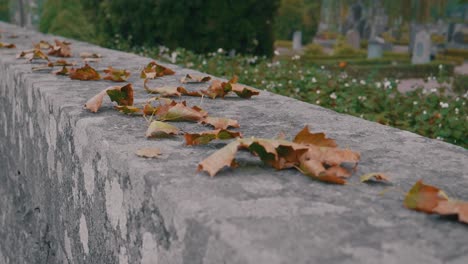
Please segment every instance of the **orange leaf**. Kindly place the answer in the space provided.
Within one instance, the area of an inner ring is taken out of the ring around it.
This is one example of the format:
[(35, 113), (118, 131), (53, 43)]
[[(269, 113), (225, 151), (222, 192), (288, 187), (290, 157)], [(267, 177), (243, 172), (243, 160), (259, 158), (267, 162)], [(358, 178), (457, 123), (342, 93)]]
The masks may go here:
[(131, 83), (130, 83), (126, 85), (118, 88), (119, 89), (113, 89), (107, 90), (107, 93), (112, 101), (116, 102), (118, 105), (125, 106), (132, 106), (133, 104), (134, 97), (133, 92), (133, 88)]
[(226, 129), (230, 127), (235, 128), (239, 128), (240, 126), (237, 120), (230, 119), (226, 118), (210, 117), (209, 116), (200, 121), (200, 123), (205, 125), (206, 124), (210, 125), (214, 127), (214, 129)]
[(205, 118), (207, 113), (200, 108), (195, 106), (191, 108), (187, 106), (185, 101), (177, 104), (174, 100), (170, 104), (166, 104), (161, 106), (157, 108), (155, 114), (160, 121), (193, 121), (197, 122)]
[(42, 40), (38, 43), (33, 44), (34, 48), (37, 49), (50, 49), (54, 46), (52, 45), (48, 42), (43, 40)]
[(73, 68), (69, 70), (69, 76), (71, 79), (78, 80), (86, 80), (84, 81), (93, 80), (100, 80), (101, 77), (97, 71), (87, 64), (85, 64), (85, 66), (81, 68), (77, 69)]
[(202, 133), (185, 133), (184, 135), (186, 143), (186, 145), (194, 145), (207, 144), (213, 140), (217, 139), (222, 140), (230, 139), (235, 138), (241, 138), (242, 134), (239, 132), (235, 132), (224, 129), (217, 129), (217, 130), (201, 132)]
[(11, 43), (0, 42), (0, 48), (4, 48), (11, 49), (16, 48), (16, 45)]
[(70, 43), (64, 42), (58, 41), (60, 40), (55, 40), (55, 45), (51, 47), (49, 52), (48, 55), (56, 56), (61, 57), (71, 57), (71, 51), (70, 46), (69, 48)]
[(214, 99), (217, 97), (219, 97), (224, 98), (226, 94), (228, 94), (231, 90), (231, 88), (226, 86), (227, 83), (219, 81), (220, 80), (214, 80), (207, 90), (202, 90), (201, 92), (206, 95), (212, 99)]
[(226, 166), (235, 167), (237, 166), (235, 160), (235, 156), (240, 146), (240, 141), (234, 141), (221, 149), (215, 152), (198, 164), (198, 171), (206, 171), (212, 177), (216, 175), (220, 170)]
[(207, 82), (211, 80), (211, 77), (209, 76), (202, 76), (187, 74), (187, 75), (183, 77), (180, 81), (182, 82), (180, 83), (200, 83)]
[(305, 126), (295, 137), (293, 141), (293, 142), (301, 144), (309, 144), (318, 146), (329, 147), (336, 147), (337, 145), (335, 141), (336, 140), (326, 138), (326, 135), (323, 133), (311, 133), (308, 128), (308, 126)]
[(153, 79), (159, 77), (161, 77), (167, 75), (172, 75), (176, 73), (172, 70), (162, 65), (158, 64), (154, 61), (148, 64), (142, 71), (140, 77), (143, 79)]
[(99, 93), (87, 101), (85, 105), (84, 105), (86, 109), (90, 110), (92, 112), (97, 112), (101, 106), (103, 101), (103, 98), (107, 95), (107, 91), (112, 90), (120, 90), (121, 88), (122, 87), (114, 86), (113, 87), (109, 87)]
[(433, 213), (434, 208), (436, 208), (440, 201), (447, 201), (448, 199), (442, 194), (441, 190), (436, 187), (424, 184), (422, 180), (419, 180), (410, 190), (407, 194), (404, 201), (404, 205), (409, 209), (420, 211), (428, 213)]
[(231, 90), (235, 93), (240, 97), (243, 98), (250, 99), (252, 96), (259, 95), (260, 92), (258, 90), (248, 87), (238, 84), (227, 84), (231, 86)]
[(116, 82), (124, 82), (129, 78), (130, 74), (131, 73), (127, 70), (121, 69), (115, 69), (110, 66), (109, 65), (108, 69), (104, 70), (104, 73), (106, 73), (106, 76), (102, 79), (109, 80)]

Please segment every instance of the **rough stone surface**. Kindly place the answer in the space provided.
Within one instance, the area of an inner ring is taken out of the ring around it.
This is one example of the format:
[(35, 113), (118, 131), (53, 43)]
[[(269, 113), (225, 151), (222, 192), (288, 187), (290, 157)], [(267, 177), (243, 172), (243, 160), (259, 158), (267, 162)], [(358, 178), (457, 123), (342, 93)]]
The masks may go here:
[[(308, 123), (315, 131), (324, 131), (342, 146), (361, 152), (362, 160), (358, 170), (347, 186), (329, 185), (313, 181), (294, 170), (276, 171), (248, 155), (239, 155), (240, 169), (226, 170), (214, 179), (196, 171), (197, 163), (220, 147), (222, 142), (199, 147), (185, 147), (181, 137), (162, 140), (147, 140), (144, 136), (147, 125), (143, 118), (125, 116), (113, 110), (108, 101), (99, 113), (93, 114), (83, 109), (84, 102), (99, 91), (112, 84), (106, 81), (72, 81), (65, 77), (31, 71), (31, 64), (15, 59), (15, 54), (41, 39), (52, 41), (56, 37), (25, 30), (0, 22), (0, 30), (18, 35), (17, 39), (7, 39), (19, 47), (14, 50), (0, 49), (0, 205), (0, 263), (192, 263), (269, 263), (468, 263), (467, 226), (452, 220), (423, 214), (405, 209), (402, 204), (404, 194), (418, 178), (440, 187), (453, 197), (468, 200), (468, 153), (465, 149), (403, 131), (334, 112), (323, 108), (266, 92), (248, 101), (232, 97), (222, 100), (187, 98), (189, 104), (201, 104), (209, 113), (239, 119), (242, 131), (246, 136), (275, 137), (281, 130), (290, 137)], [(151, 59), (106, 49), (72, 40), (74, 56), (84, 51), (101, 53), (105, 57), (97, 66), (100, 70), (110, 65), (131, 70), (137, 98), (140, 102), (147, 98), (137, 73)], [(375, 171), (388, 172), (397, 187), (380, 196), (385, 186), (359, 184), (358, 175)], [(159, 147), (166, 157), (150, 160), (137, 157), (133, 152), (142, 147)], [(153, 81), (162, 84), (177, 84), (181, 76), (193, 71), (171, 66), (178, 74)], [(178, 123), (184, 131), (199, 131), (207, 129), (194, 123)]]

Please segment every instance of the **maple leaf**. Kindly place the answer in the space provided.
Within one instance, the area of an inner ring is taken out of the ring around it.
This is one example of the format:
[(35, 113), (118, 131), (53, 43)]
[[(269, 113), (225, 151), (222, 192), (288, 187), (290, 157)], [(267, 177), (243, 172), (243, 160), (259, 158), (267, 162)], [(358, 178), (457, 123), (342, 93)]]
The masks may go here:
[(433, 213), (433, 209), (436, 208), (440, 201), (447, 201), (448, 199), (439, 188), (429, 185), (424, 184), (422, 180), (419, 180), (410, 190), (407, 194), (404, 201), (404, 205), (409, 209), (420, 211), (428, 213)]
[(208, 88), (207, 90), (202, 90), (201, 92), (212, 99), (214, 99), (217, 97), (219, 97), (224, 98), (231, 90), (231, 88), (226, 85), (227, 83), (218, 80), (214, 80)]
[(443, 201), (439, 201), (437, 206), (433, 209), (433, 213), (436, 213), (440, 215), (458, 215), (458, 221), (468, 224), (468, 202), (459, 201), (453, 200), (441, 200)]
[(240, 140), (237, 140), (230, 143), (221, 149), (215, 152), (198, 164), (198, 171), (206, 171), (212, 177), (216, 175), (221, 169), (227, 166), (236, 168), (237, 164), (235, 160), (235, 155), (236, 155), (241, 144)]
[(176, 73), (172, 70), (153, 61), (148, 64), (142, 71), (140, 75), (141, 79), (153, 79), (159, 77), (161, 77), (167, 75), (172, 75)]
[(16, 48), (16, 45), (11, 43), (0, 42), (0, 48), (4, 48), (11, 49)]
[(143, 114), (143, 110), (137, 107), (133, 106), (122, 105), (118, 105), (113, 107), (119, 111), (119, 112), (130, 115), (141, 115)]
[(323, 133), (311, 133), (309, 130), (308, 126), (305, 126), (295, 137), (293, 141), (293, 142), (301, 144), (309, 144), (318, 146), (331, 147), (336, 147), (337, 145), (335, 141), (336, 140), (326, 138), (325, 134)]
[(103, 99), (107, 94), (108, 91), (113, 90), (119, 90), (122, 88), (117, 86), (113, 86), (107, 88), (96, 95), (94, 96), (85, 103), (84, 107), (92, 112), (97, 112), (101, 106), (103, 101)]
[(210, 125), (214, 127), (214, 129), (226, 129), (230, 127), (235, 128), (239, 128), (240, 126), (237, 120), (230, 119), (226, 118), (212, 117), (207, 116), (209, 117), (207, 117), (200, 121), (200, 123), (206, 125)]
[(135, 152), (137, 156), (147, 158), (156, 158), (162, 155), (161, 150), (157, 148), (141, 148)]
[(167, 123), (159, 121), (155, 121), (151, 122), (146, 132), (146, 137), (149, 138), (156, 138), (167, 137), (172, 135), (176, 135), (179, 133), (179, 129), (176, 127)]
[(187, 74), (187, 75), (183, 77), (180, 81), (182, 83), (200, 83), (207, 82), (211, 80), (211, 77), (209, 76), (202, 76)]
[(132, 106), (134, 98), (133, 93), (133, 88), (131, 83), (128, 84), (124, 86), (118, 88), (120, 89), (110, 89), (106, 91), (111, 100), (121, 106)]
[(91, 80), (100, 80), (100, 76), (98, 72), (93, 68), (87, 64), (81, 68), (77, 69), (73, 68), (69, 70), (69, 76), (71, 79), (78, 80), (82, 80), (86, 81)]
[(48, 55), (56, 56), (61, 57), (71, 57), (71, 51), (70, 46), (69, 48), (70, 43), (64, 42), (58, 41), (60, 40), (55, 40), (55, 45), (51, 47), (49, 52)]
[(121, 69), (115, 69), (110, 66), (109, 65), (108, 69), (105, 69), (103, 73), (108, 74), (102, 78), (105, 80), (110, 80), (116, 82), (124, 82), (129, 78), (130, 74), (131, 73), (127, 70)]
[(239, 132), (235, 132), (224, 129), (216, 129), (218, 130), (207, 131), (199, 133), (185, 133), (184, 136), (186, 143), (186, 145), (194, 145), (207, 144), (212, 141), (216, 139), (220, 140), (224, 140), (236, 138), (242, 138), (242, 134)]
[(361, 176), (360, 179), (361, 182), (368, 182), (372, 181), (389, 183), (390, 181), (388, 176), (382, 173), (377, 172), (375, 173), (369, 173)]
[(48, 56), (43, 53), (40, 49), (33, 49), (29, 50), (23, 51), (16, 56), (16, 58), (24, 58), (29, 60), (30, 62), (35, 59), (41, 59), (49, 61)]
[(53, 48), (53, 44), (52, 46), (49, 42), (42, 40), (40, 42), (33, 44), (34, 48), (37, 49), (49, 49)]
[[(227, 83), (228, 89), (232, 90), (235, 93), (240, 97), (243, 98), (250, 99), (252, 96), (259, 95), (260, 92), (257, 90), (240, 84), (234, 83)], [(230, 89), (229, 87), (230, 85)]]
[(53, 74), (58, 75), (65, 75), (63, 76), (69, 75), (69, 69), (65, 66), (63, 66), (62, 69), (55, 71), (52, 72)]
[(191, 108), (187, 106), (185, 101), (177, 104), (174, 100), (170, 104), (166, 104), (161, 106), (156, 109), (155, 114), (160, 121), (193, 121), (197, 122), (205, 118), (207, 114), (204, 110), (196, 106)]

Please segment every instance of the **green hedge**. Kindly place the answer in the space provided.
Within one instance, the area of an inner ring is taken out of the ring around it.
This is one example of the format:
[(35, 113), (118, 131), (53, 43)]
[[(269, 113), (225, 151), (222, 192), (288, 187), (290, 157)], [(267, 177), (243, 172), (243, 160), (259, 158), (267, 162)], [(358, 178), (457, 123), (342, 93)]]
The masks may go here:
[(449, 56), (460, 57), (465, 59), (463, 60), (468, 60), (468, 50), (460, 49), (448, 49), (442, 54)]
[[(452, 64), (442, 62), (434, 61), (433, 63), (427, 64), (414, 65), (410, 64), (384, 65), (351, 65), (346, 69), (348, 74), (359, 77), (365, 72), (370, 74), (377, 78), (385, 78), (390, 76), (394, 78), (402, 79), (409, 78), (425, 78), (429, 76), (439, 76), (443, 70), (444, 75), (453, 76), (454, 72), (454, 65)], [(442, 69), (439, 69), (440, 65), (444, 65)]]
[(468, 92), (468, 75), (455, 75), (452, 87), (455, 92), (463, 94), (467, 92)]

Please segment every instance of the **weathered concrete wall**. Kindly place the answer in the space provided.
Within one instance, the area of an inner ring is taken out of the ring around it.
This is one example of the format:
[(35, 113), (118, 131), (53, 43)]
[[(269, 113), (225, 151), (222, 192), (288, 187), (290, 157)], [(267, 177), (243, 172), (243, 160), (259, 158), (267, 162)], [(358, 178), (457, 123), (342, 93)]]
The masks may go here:
[[(196, 172), (197, 163), (221, 146), (217, 143), (199, 147), (185, 147), (182, 138), (159, 140), (145, 140), (146, 122), (141, 118), (127, 117), (106, 106), (97, 114), (86, 112), (82, 106), (86, 100), (111, 84), (105, 81), (91, 82), (72, 81), (65, 77), (32, 72), (30, 64), (14, 58), (19, 50), (30, 48), (31, 42), (43, 39), (51, 41), (55, 38), (1, 23), (0, 29), (17, 34), (19, 38), (11, 40), (19, 47), (15, 50), (0, 50), (0, 263), (246, 263), (468, 263), (467, 229), (465, 225), (407, 210), (402, 206), (403, 194), (392, 190), (381, 197), (382, 186), (359, 185), (356, 175), (347, 186), (328, 185), (313, 181), (295, 171), (275, 171), (249, 156), (241, 156), (240, 163), (246, 166), (227, 171), (213, 179)], [(468, 151), (459, 147), (432, 140), (410, 133), (334, 112), (295, 100), (264, 92), (253, 100), (203, 100), (203, 107), (210, 113), (238, 119), (245, 136), (275, 137), (280, 130), (291, 136), (308, 123), (316, 131), (324, 131), (341, 145), (361, 152), (362, 161), (356, 174), (377, 171), (389, 172), (397, 186), (406, 190), (419, 178), (444, 189), (453, 197), (468, 200)], [(133, 74), (130, 80), (137, 87), (136, 98), (147, 98), (137, 73), (150, 59), (74, 41), (71, 47), (75, 55), (85, 51), (102, 53), (105, 57), (98, 67), (102, 69), (110, 65), (131, 70)], [(160, 159), (148, 160), (136, 157), (134, 151), (145, 146), (161, 147), (166, 156)], [(161, 84), (177, 84), (180, 77), (191, 71), (172, 66), (178, 74), (156, 80)], [(185, 131), (201, 131), (206, 129), (193, 123), (179, 123)], [(200, 104), (199, 98), (187, 98), (190, 104)]]

